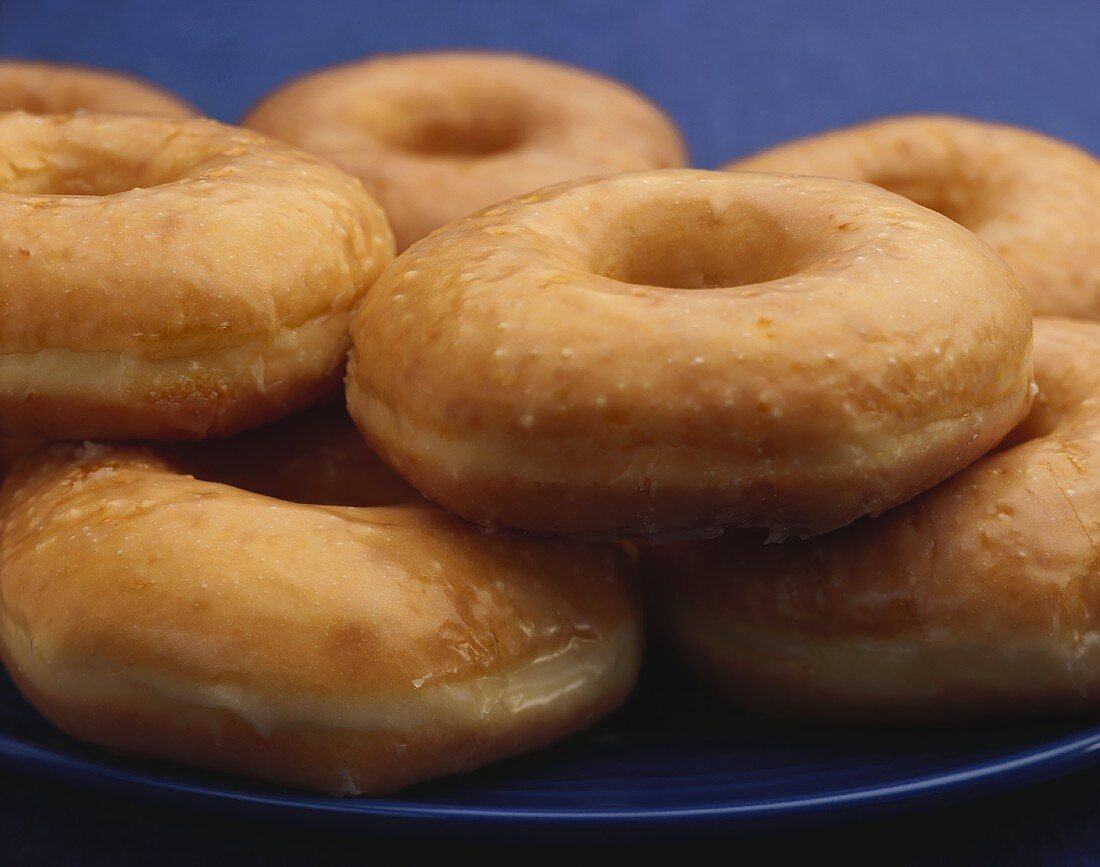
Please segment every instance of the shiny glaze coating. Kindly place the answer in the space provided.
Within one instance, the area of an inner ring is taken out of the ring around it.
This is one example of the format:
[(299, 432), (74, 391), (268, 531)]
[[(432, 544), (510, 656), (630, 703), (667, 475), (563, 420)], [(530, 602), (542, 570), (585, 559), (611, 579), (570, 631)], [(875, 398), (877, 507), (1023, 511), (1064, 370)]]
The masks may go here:
[(38, 114), (65, 114), (79, 111), (157, 116), (171, 118), (183, 118), (195, 116), (198, 112), (182, 99), (144, 80), (118, 72), (74, 65), (18, 60), (0, 60), (0, 111), (20, 110)]
[(726, 526), (764, 526), (780, 535), (820, 533), (898, 504), (954, 473), (996, 444), (1027, 412), (1031, 391), (1031, 318), (1021, 289), (1003, 262), (971, 233), (940, 215), (867, 184), (774, 175), (670, 170), (630, 174), (559, 185), (489, 208), (414, 245), (387, 269), (354, 315), (347, 387), (349, 411), (373, 448), (429, 498), (480, 524), (590, 535), (686, 533), (714, 535)]
[(428, 505), (364, 508), (295, 505), (181, 475), (154, 454), (131, 447), (51, 446), (17, 466), (0, 493), (0, 636), (5, 664), (18, 687), (47, 717), (74, 736), (129, 753), (168, 758), (339, 794), (378, 793), (531, 749), (582, 728), (617, 705), (634, 683), (640, 659), (640, 617), (624, 554), (614, 546), (486, 534)]
[(346, 335), (350, 309), (393, 255), (393, 240), (380, 208), (356, 180), (328, 164), (254, 133), (205, 120), (182, 121), (105, 115), (39, 116), (15, 112), (0, 116), (0, 434), (56, 438), (196, 438), (227, 434), (283, 415), (318, 398), (338, 381), (348, 341)]
[(813, 539), (770, 544), (744, 533), (717, 540), (656, 547), (646, 553), (654, 611), (687, 659), (732, 700), (757, 708), (798, 717), (934, 718), (1096, 706), (1100, 692), (1100, 324), (1038, 318), (1035, 324), (1035, 361), (1039, 393), (1031, 413), (1000, 448), (926, 494), (883, 515)]
[(1100, 319), (1100, 232), (1097, 228), (1100, 211), (1100, 160), (1072, 145), (1037, 133), (1009, 126), (959, 118), (936, 116), (911, 116), (880, 120), (785, 144), (727, 165), (728, 170), (784, 172), (845, 178), (873, 183), (941, 212), (972, 230), (1006, 260), (1028, 292), (1035, 314)]
[(581, 176), (682, 165), (685, 160), (683, 144), (673, 123), (657, 107), (624, 86), (583, 70), (519, 55), (469, 52), (442, 52), (378, 57), (309, 74), (271, 93), (245, 117), (243, 123), (327, 158), (359, 178), (381, 202), (394, 229), (399, 251), (446, 223), (496, 202), (553, 183)]

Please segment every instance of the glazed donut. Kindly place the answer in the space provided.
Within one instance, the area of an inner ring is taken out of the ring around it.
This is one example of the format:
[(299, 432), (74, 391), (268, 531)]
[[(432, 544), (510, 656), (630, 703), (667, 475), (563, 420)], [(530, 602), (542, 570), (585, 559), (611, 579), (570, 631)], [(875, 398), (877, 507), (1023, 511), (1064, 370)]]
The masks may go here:
[(640, 662), (640, 613), (625, 557), (615, 546), (484, 533), (428, 504), (358, 509), (296, 505), (181, 475), (162, 459), (131, 447), (56, 445), (18, 464), (0, 494), (0, 649), (12, 679), (28, 700), (56, 725), (77, 738), (129, 754), (165, 758), (339, 795), (378, 794), (532, 749), (585, 727), (621, 702), (634, 683)]
[[(422, 500), (414, 489), (368, 449), (341, 401), (327, 403), (276, 422), (225, 439), (175, 445), (170, 456), (189, 473), (201, 479), (218, 482), (279, 499), (300, 503), (349, 506), (389, 506)], [(3, 446), (0, 440), (0, 467), (3, 459)]]
[(508, 54), (448, 52), (381, 57), (324, 70), (293, 81), (265, 98), (246, 117), (243, 123), (327, 158), (361, 179), (382, 204), (393, 227), (399, 251), (444, 224), (493, 203), (556, 182), (589, 175), (682, 165), (686, 157), (676, 126), (655, 106), (624, 86), (588, 72), (532, 58)]
[(926, 494), (884, 515), (814, 539), (769, 546), (744, 533), (705, 543), (679, 543), (652, 549), (648, 557), (655, 612), (687, 659), (724, 693), (744, 705), (790, 716), (860, 718), (933, 718), (1095, 706), (1100, 697), (1100, 375), (1100, 324), (1040, 319), (1035, 322), (1035, 363), (1040, 390), (1033, 411), (1002, 447)]
[(0, 60), (0, 111), (21, 110), (38, 114), (66, 114), (79, 111), (160, 116), (170, 118), (185, 118), (198, 114), (194, 108), (178, 97), (146, 81), (121, 73), (73, 65), (13, 60)]
[(0, 118), (0, 434), (54, 438), (197, 438), (226, 434), (270, 420), (314, 401), (338, 383), (348, 343), (346, 336), (351, 307), (394, 254), (392, 237), (380, 208), (356, 180), (328, 164), (250, 132), (203, 120), (180, 121), (104, 115), (36, 116), (14, 111)]
[(785, 172), (846, 178), (874, 183), (944, 214), (975, 232), (1007, 261), (1030, 294), (1034, 314), (1100, 319), (1100, 233), (1097, 229), (1100, 206), (1100, 160), (1065, 142), (1009, 126), (957, 118), (914, 116), (882, 120), (798, 141), (729, 164), (726, 169)]
[(772, 175), (667, 170), (563, 184), (490, 208), (414, 245), (388, 268), (353, 316), (347, 391), (350, 412), (373, 449), (429, 498), (479, 524), (597, 536), (679, 533), (714, 535), (726, 526), (770, 527), (778, 535), (821, 533), (898, 504), (962, 468), (998, 442), (1028, 410), (1031, 384), (1030, 314), (1015, 277), (996, 255), (961, 226), (895, 195), (861, 183)]

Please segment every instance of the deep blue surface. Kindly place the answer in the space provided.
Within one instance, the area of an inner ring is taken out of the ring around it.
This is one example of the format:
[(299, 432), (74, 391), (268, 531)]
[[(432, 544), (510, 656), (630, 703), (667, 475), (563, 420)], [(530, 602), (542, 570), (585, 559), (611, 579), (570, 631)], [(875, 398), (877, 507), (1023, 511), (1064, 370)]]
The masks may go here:
[[(683, 126), (697, 164), (707, 166), (789, 137), (886, 113), (920, 110), (963, 113), (1032, 126), (1100, 152), (1100, 2), (1077, 0), (813, 2), (734, 2), (557, 0), (553, 2), (404, 0), (105, 2), (90, 0), (0, 0), (0, 54), (76, 61), (130, 70), (174, 89), (214, 116), (231, 121), (265, 91), (299, 72), (372, 53), (442, 47), (489, 47), (526, 51), (590, 67), (627, 81), (663, 105)], [(1069, 743), (1050, 761), (952, 781), (914, 800), (899, 792), (893, 808), (911, 808), (1028, 779), (1085, 759), (1097, 725), (1085, 719), (956, 728), (844, 730), (768, 723), (718, 708), (701, 691), (670, 685), (666, 672), (651, 672), (631, 705), (599, 729), (543, 754), (492, 768), (467, 781), (425, 787), (394, 800), (409, 807), (465, 803), (515, 812), (534, 804), (544, 811), (591, 801), (601, 791), (604, 810), (742, 803), (758, 810), (763, 799), (850, 790), (855, 786), (939, 775)], [(227, 858), (236, 863), (363, 862), (375, 853), (362, 837), (311, 831), (165, 806), (116, 778), (125, 798), (54, 785), (3, 771), (0, 775), (0, 863), (180, 864)], [(775, 819), (772, 832), (727, 847), (726, 856), (808, 863), (833, 856), (887, 863), (1091, 864), (1100, 847), (1100, 774), (1089, 773), (966, 806), (943, 806), (929, 813), (795, 832), (808, 815)], [(105, 772), (219, 787), (234, 794), (282, 797), (276, 790), (154, 766), (113, 763), (47, 729), (2, 686), (0, 690), (0, 753), (17, 739), (35, 741), (54, 754), (91, 764), (36, 766), (63, 777)], [(417, 829), (417, 838), (432, 839), (434, 824)], [(680, 840), (694, 839), (703, 829), (695, 825)], [(639, 823), (638, 835), (659, 822)], [(365, 811), (372, 803), (345, 802)]]

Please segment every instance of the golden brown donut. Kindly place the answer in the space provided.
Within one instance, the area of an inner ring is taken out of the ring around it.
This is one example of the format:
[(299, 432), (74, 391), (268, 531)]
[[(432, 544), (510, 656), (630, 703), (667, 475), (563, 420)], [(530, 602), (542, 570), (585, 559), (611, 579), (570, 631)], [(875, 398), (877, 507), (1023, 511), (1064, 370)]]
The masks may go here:
[(1003, 446), (928, 493), (884, 515), (814, 539), (767, 545), (747, 534), (653, 548), (649, 555), (655, 611), (690, 663), (724, 693), (739, 703), (788, 716), (862, 718), (934, 718), (1094, 706), (1100, 698), (1100, 375), (1100, 324), (1040, 319), (1035, 322), (1035, 357), (1039, 394), (1031, 413)]
[(68, 438), (199, 438), (230, 433), (270, 420), (316, 400), (338, 382), (348, 342), (346, 335), (351, 307), (393, 255), (392, 237), (380, 208), (356, 180), (324, 162), (251, 132), (204, 120), (179, 121), (106, 115), (38, 116), (13, 111), (0, 117), (0, 434)]
[(466, 52), (439, 52), (378, 57), (316, 72), (289, 83), (265, 98), (245, 117), (243, 124), (274, 135), (292, 144), (325, 157), (361, 179), (382, 204), (393, 227), (399, 251), (444, 224), (490, 204), (559, 181), (589, 175), (682, 165), (686, 157), (676, 126), (655, 106), (623, 85), (579, 69), (519, 55)]
[(910, 116), (876, 121), (786, 144), (729, 164), (726, 169), (783, 172), (846, 178), (874, 183), (943, 213), (975, 232), (1005, 258), (1029, 293), (1035, 314), (1100, 319), (1100, 161), (1068, 143), (1011, 126), (952, 117)]
[(378, 794), (532, 749), (583, 728), (619, 704), (634, 683), (641, 654), (640, 614), (624, 554), (614, 546), (484, 533), (430, 505), (365, 508), (295, 505), (182, 475), (153, 454), (125, 447), (54, 445), (17, 465), (0, 494), (0, 650), (17, 688), (52, 722), (78, 738), (129, 754), (166, 758), (340, 795)]
[(372, 448), (429, 498), (480, 524), (579, 534), (612, 535), (684, 532), (714, 535), (726, 526), (764, 526), (780, 535), (820, 533), (894, 506), (957, 471), (997, 443), (1028, 410), (1031, 384), (1030, 314), (1017, 282), (1002, 260), (964, 228), (903, 198), (861, 183), (773, 175), (668, 170), (568, 183), (489, 208), (414, 245), (387, 269), (354, 315), (347, 390), (350, 411)]
[[(349, 506), (390, 506), (422, 500), (421, 496), (367, 447), (341, 401), (325, 403), (282, 420), (223, 439), (177, 445), (170, 454), (189, 473), (201, 479), (218, 482), (279, 499), (300, 503)], [(3, 444), (0, 440), (0, 462), (2, 466)]]
[(116, 72), (74, 65), (20, 60), (0, 60), (0, 111), (21, 110), (38, 114), (65, 114), (80, 111), (159, 116), (171, 118), (184, 118), (196, 115), (197, 111), (182, 99), (142, 79)]

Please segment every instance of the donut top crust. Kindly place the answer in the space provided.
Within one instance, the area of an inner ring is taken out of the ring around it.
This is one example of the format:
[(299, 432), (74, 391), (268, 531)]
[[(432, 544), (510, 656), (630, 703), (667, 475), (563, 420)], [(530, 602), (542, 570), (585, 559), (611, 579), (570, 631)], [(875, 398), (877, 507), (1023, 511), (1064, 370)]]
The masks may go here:
[(117, 72), (76, 65), (16, 60), (0, 60), (0, 111), (20, 110), (38, 114), (63, 114), (81, 111), (158, 116), (169, 118), (185, 118), (197, 115), (196, 109), (180, 98), (140, 78)]
[[(633, 533), (689, 515), (707, 498), (720, 502), (742, 488), (758, 505), (787, 499), (806, 511), (769, 517), (796, 532), (819, 532), (898, 503), (887, 468), (903, 453), (911, 463), (902, 500), (929, 486), (989, 448), (1024, 415), (1030, 399), (1030, 315), (1021, 288), (999, 257), (966, 230), (940, 215), (867, 184), (777, 175), (669, 170), (616, 176), (555, 186), (487, 209), (416, 244), (388, 268), (353, 317), (348, 393), (351, 411), (373, 447), (429, 497), (476, 520), (513, 526), (520, 503), (511, 478), (552, 491), (581, 491), (561, 513), (561, 532), (594, 532), (583, 523), (615, 518), (584, 513), (586, 500), (616, 490), (645, 499), (647, 490), (684, 493), (668, 514), (635, 515)], [(492, 489), (476, 507), (457, 491), (482, 482)], [(841, 479), (853, 467), (860, 485)]]
[[(487, 536), (435, 507), (414, 505), (365, 509), (296, 505), (181, 475), (157, 456), (137, 449), (55, 445), (47, 454), (21, 464), (6, 481), (0, 501), (5, 521), (1, 547), (3, 636), (21, 664), (26, 653), (63, 670), (125, 672), (126, 680), (169, 692), (174, 685), (208, 684), (212, 695), (251, 697), (257, 706), (329, 708), (329, 724), (338, 724), (342, 710), (381, 711), (423, 686), (445, 691), (488, 677), (478, 688), (490, 706), (510, 674), (606, 639), (624, 630), (636, 641), (636, 607), (625, 583), (625, 557), (618, 548), (504, 535)], [(22, 647), (20, 636), (33, 635), (33, 652)]]
[(146, 359), (174, 358), (237, 346), (349, 309), (393, 255), (392, 237), (380, 208), (356, 180), (327, 163), (252, 132), (200, 119), (182, 121), (106, 115), (40, 116), (15, 111), (0, 118), (0, 352), (27, 353), (50, 349), (115, 352)]
[(1100, 233), (1096, 229), (1100, 212), (1100, 159), (1070, 144), (1032, 131), (1006, 125), (955, 117), (918, 115), (883, 119), (798, 140), (728, 163), (726, 170), (781, 172), (852, 179), (876, 184), (944, 214), (975, 232), (1008, 262), (1030, 294), (1034, 314), (1100, 319)]
[(445, 223), (497, 201), (564, 180), (588, 175), (683, 165), (684, 146), (672, 122), (650, 102), (623, 85), (579, 69), (519, 55), (469, 52), (443, 52), (378, 57), (317, 72), (291, 82), (264, 99), (246, 115), (243, 123), (328, 158), (360, 178), (385, 207), (401, 249)]
[(1039, 392), (1030, 414), (997, 450), (925, 494), (874, 519), (865, 519), (826, 536), (765, 546), (756, 534), (733, 534), (710, 543), (680, 543), (653, 550), (660, 569), (659, 591), (683, 608), (681, 619), (702, 630), (708, 622), (727, 632), (741, 627), (782, 640), (829, 640), (855, 647), (859, 641), (910, 641), (930, 647), (961, 641), (993, 647), (1043, 642), (1067, 649), (1066, 659), (1091, 651), (1097, 642), (1100, 589), (1096, 568), (1100, 542), (1100, 326), (1071, 320), (1036, 319), (1035, 356)]

